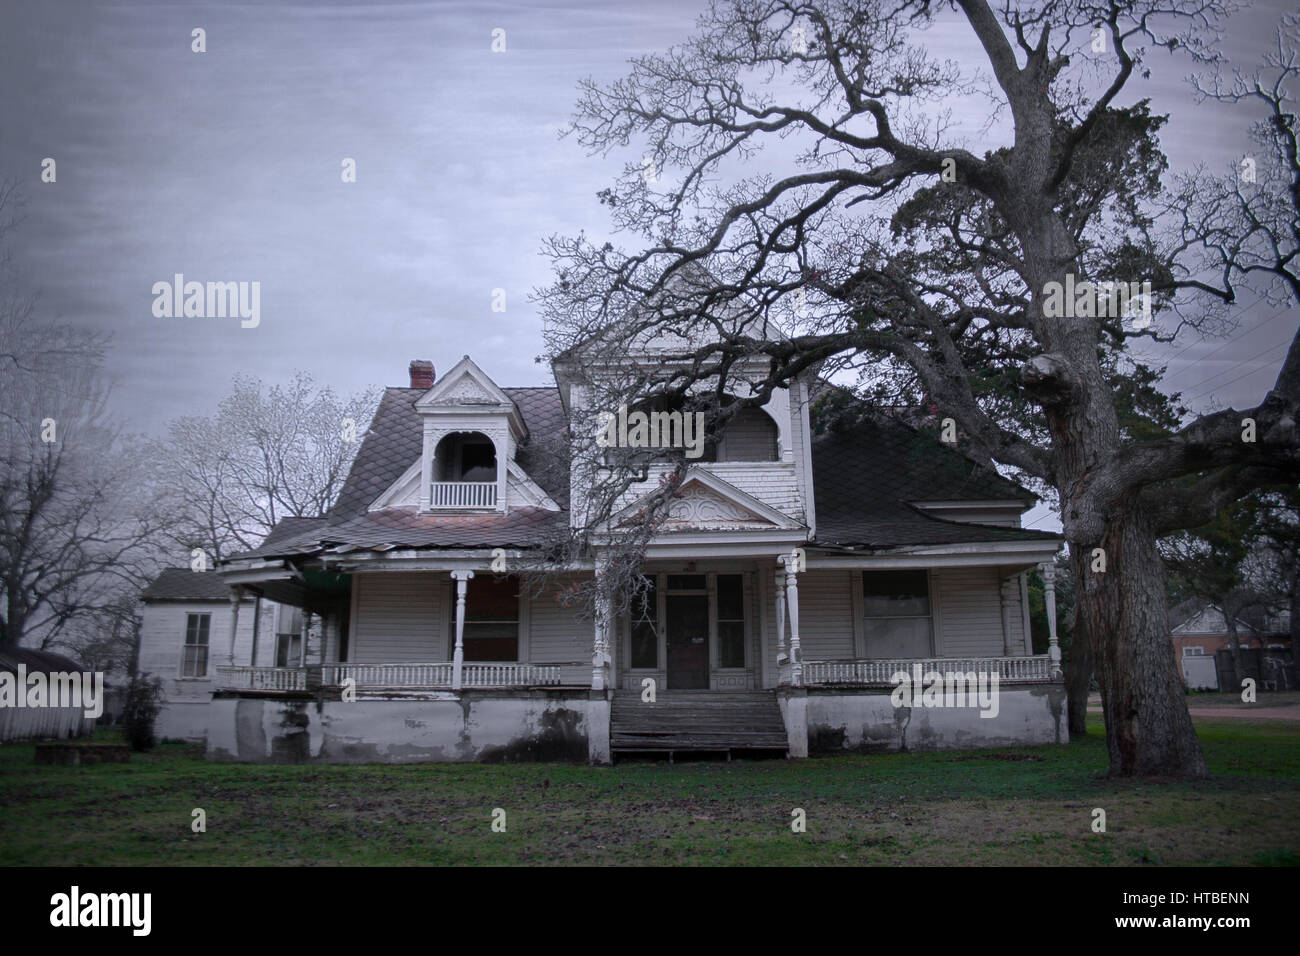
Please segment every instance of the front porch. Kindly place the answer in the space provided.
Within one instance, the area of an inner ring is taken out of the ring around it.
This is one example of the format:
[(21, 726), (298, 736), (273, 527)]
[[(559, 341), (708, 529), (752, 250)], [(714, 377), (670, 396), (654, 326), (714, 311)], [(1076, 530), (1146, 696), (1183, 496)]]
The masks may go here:
[[(530, 594), (521, 579), (480, 567), (429, 567), (429, 560), (330, 561), (335, 588), (326, 601), (299, 582), (267, 588), (276, 601), (291, 599), (302, 608), (298, 660), (234, 662), (232, 654), (214, 670), (215, 725), (227, 719), (262, 728), (249, 740), (210, 739), (210, 751), (219, 759), (257, 759), (307, 746), (313, 760), (396, 749), (416, 760), (488, 759), (483, 754), (556, 752), (542, 741), (560, 725), (566, 754), (580, 737), (588, 760), (607, 764), (635, 732), (643, 740), (682, 738), (680, 715), (694, 713), (709, 696), (709, 747), (729, 752), (757, 739), (769, 750), (771, 727), (750, 727), (758, 694), (777, 706), (790, 757), (834, 749), (908, 749), (917, 745), (970, 746), (983, 739), (1007, 742), (1061, 739), (1055, 712), (1061, 691), (1060, 652), (1053, 632), (1046, 653), (1033, 653), (1022, 564), (912, 558), (901, 565), (823, 562), (800, 551), (765, 556), (715, 556), (689, 560), (661, 555), (647, 567), (649, 594), (630, 614), (600, 613), (585, 623), (554, 594)], [(889, 697), (898, 673), (955, 674), (988, 683), (1014, 704), (999, 721), (961, 708), (945, 714), (907, 707), (903, 719)], [(346, 727), (344, 737), (385, 735), (357, 750), (336, 737)]]

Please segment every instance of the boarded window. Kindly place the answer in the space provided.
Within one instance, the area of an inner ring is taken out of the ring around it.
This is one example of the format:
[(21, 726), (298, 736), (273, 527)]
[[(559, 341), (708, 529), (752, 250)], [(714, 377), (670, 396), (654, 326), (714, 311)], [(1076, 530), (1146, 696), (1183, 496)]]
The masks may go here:
[[(519, 581), (515, 576), (501, 578), (477, 577), (467, 582), (467, 591), (463, 637), (464, 660), (477, 662), (517, 661), (519, 628)], [(454, 634), (455, 616), (451, 615), (451, 624)]]
[(928, 581), (928, 573), (924, 570), (863, 572), (863, 610), (867, 657), (873, 659), (922, 658), (932, 654), (932, 631)]
[(741, 410), (728, 421), (717, 444), (717, 461), (777, 461), (778, 430), (772, 419), (759, 408), (748, 407)]
[(718, 665), (722, 668), (743, 668), (745, 664), (745, 621), (743, 591), (743, 576), (738, 574), (718, 574), (717, 579), (717, 611)]
[(187, 620), (183, 652), (182, 677), (206, 678), (208, 667), (210, 625), (211, 615), (207, 613), (193, 613), (187, 615)]

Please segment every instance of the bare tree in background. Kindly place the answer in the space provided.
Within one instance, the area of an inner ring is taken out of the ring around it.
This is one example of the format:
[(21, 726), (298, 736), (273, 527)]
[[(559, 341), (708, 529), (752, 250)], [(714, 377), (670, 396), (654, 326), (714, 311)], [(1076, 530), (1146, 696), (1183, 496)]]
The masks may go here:
[[(0, 645), (21, 643), (77, 652), (86, 644), (101, 640), (126, 603), (132, 603), (155, 568), (151, 546), (162, 520), (150, 503), (151, 489), (137, 440), (120, 435), (105, 415), (106, 386), (100, 369), (107, 341), (103, 336), (66, 325), (38, 321), (35, 298), (22, 292), (20, 278), (7, 254), (0, 257)], [(0, 246), (16, 224), (17, 193), (7, 184), (0, 187)], [(117, 662), (129, 659), (131, 651), (118, 646)]]
[(238, 552), (255, 548), (281, 518), (321, 516), (333, 505), (379, 399), (378, 388), (340, 398), (330, 386), (319, 387), (308, 373), (299, 371), (289, 383), (268, 386), (259, 380), (236, 376), (231, 391), (213, 415), (183, 417), (170, 423), (168, 438), (154, 444), (150, 457), (156, 462), (169, 518), (168, 536), (182, 560), (172, 562), (191, 565), (191, 550), (202, 549), (209, 565)]
[[(581, 237), (548, 241), (558, 281), (540, 293), (552, 354), (559, 355), (607, 331), (631, 340), (670, 332), (686, 339), (649, 391), (679, 391), (727, 380), (734, 365), (760, 355), (768, 368), (748, 402), (756, 403), (810, 369), (856, 374), (864, 394), (892, 394), (899, 405), (923, 396), (957, 421), (969, 453), (1056, 489), (1075, 580), (1077, 634), (1090, 635), (1102, 691), (1111, 774), (1199, 777), (1207, 773), (1171, 648), (1159, 536), (1207, 521), (1214, 509), (1259, 485), (1300, 475), (1295, 415), (1300, 398), (1300, 345), (1293, 343), (1276, 384), (1259, 407), (1200, 417), (1169, 435), (1126, 435), (1115, 397), (1128, 343), (1136, 338), (1171, 339), (1170, 330), (1087, 309), (1052, 308), (1052, 296), (1073, 281), (1152, 282), (1157, 308), (1197, 323), (1235, 295), (1230, 283), (1214, 283), (1189, 256), (1196, 236), (1169, 237), (1159, 230), (1164, 160), (1156, 138), (1162, 119), (1118, 100), (1155, 50), (1212, 63), (1230, 0), (872, 2), (737, 0), (711, 6), (694, 38), (663, 55), (636, 58), (629, 76), (606, 87), (586, 81), (571, 132), (594, 153), (645, 142), (645, 152), (602, 197), (619, 229), (649, 244), (631, 253)], [(1006, 112), (1014, 124), (1009, 143), (974, 152), (954, 136), (946, 109), (966, 107), (985, 96), (988, 126)], [(932, 57), (924, 33), (954, 10), (986, 60), (979, 74)], [(742, 176), (736, 168), (766, 148), (798, 151), (788, 174)], [(1242, 419), (1256, 422), (1255, 441), (1243, 442)], [(767, 319), (780, 320), (790, 337), (773, 333)]]

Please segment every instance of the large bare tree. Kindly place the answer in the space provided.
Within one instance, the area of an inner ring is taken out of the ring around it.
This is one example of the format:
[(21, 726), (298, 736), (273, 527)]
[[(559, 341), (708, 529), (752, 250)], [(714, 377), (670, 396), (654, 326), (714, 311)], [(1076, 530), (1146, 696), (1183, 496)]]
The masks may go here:
[[(151, 544), (161, 520), (148, 503), (152, 491), (137, 440), (120, 434), (104, 412), (107, 390), (101, 367), (107, 338), (71, 325), (40, 321), (35, 298), (26, 292), (10, 257), (0, 251), (0, 645), (21, 643), (78, 651), (86, 642), (99, 640), (102, 626), (118, 618), (124, 601), (132, 602), (154, 568)], [(17, 223), (18, 194), (10, 184), (0, 185), (0, 244)]]
[(298, 372), (288, 384), (270, 384), (236, 375), (230, 392), (212, 416), (187, 416), (170, 423), (168, 438), (154, 444), (151, 457), (157, 462), (169, 516), (169, 536), (189, 565), (193, 548), (203, 551), (209, 564), (257, 546), (276, 523), (285, 517), (314, 517), (326, 513), (337, 496), (378, 400), (377, 388), (339, 397), (330, 386), (318, 386), (307, 372)]
[[(594, 153), (644, 146), (615, 185), (599, 194), (619, 231), (639, 238), (631, 252), (583, 236), (548, 240), (558, 279), (539, 294), (555, 356), (606, 336), (631, 342), (669, 335), (675, 354), (636, 388), (684, 395), (694, 383), (726, 382), (753, 355), (767, 363), (751, 404), (809, 370), (856, 374), (863, 393), (926, 400), (957, 422), (970, 454), (1055, 489), (1072, 557), (1077, 633), (1090, 635), (1101, 686), (1112, 774), (1197, 777), (1207, 774), (1172, 653), (1158, 538), (1176, 528), (1204, 524), (1222, 503), (1300, 470), (1295, 418), (1300, 389), (1300, 346), (1293, 344), (1272, 392), (1255, 408), (1201, 416), (1169, 434), (1140, 434), (1122, 426), (1117, 388), (1134, 369), (1125, 349), (1134, 338), (1169, 340), (1175, 323), (1219, 320), (1215, 306), (1232, 300), (1248, 238), (1226, 251), (1218, 272), (1207, 275), (1199, 241), (1209, 225), (1179, 233), (1195, 215), (1162, 192), (1161, 118), (1123, 98), (1158, 53), (1212, 66), (1228, 0), (988, 2), (736, 0), (711, 6), (694, 36), (666, 53), (636, 58), (628, 76), (607, 86), (585, 81), (571, 132)], [(1062, 291), (1077, 282), (1152, 282), (1154, 321), (1138, 306), (1127, 320), (1109, 299), (1081, 294), (1062, 309)], [(926, 36), (939, 25), (963, 32), (983, 59), (976, 70), (932, 56)], [(981, 108), (986, 144), (978, 149), (958, 137), (947, 110)], [(1182, 215), (1172, 233), (1160, 231), (1160, 211)]]

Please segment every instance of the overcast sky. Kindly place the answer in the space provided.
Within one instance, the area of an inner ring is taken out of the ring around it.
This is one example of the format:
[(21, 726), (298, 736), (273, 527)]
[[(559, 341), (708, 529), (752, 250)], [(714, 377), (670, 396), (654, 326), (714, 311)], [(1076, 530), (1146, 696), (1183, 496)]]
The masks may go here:
[[(609, 0), (605, 2), (217, 3), (2, 0), (0, 21), (0, 175), (21, 181), (29, 203), (15, 252), (45, 317), (113, 332), (114, 408), (129, 430), (158, 433), (173, 416), (212, 411), (236, 371), (282, 382), (300, 367), (345, 392), (369, 385), (403, 385), (410, 358), (429, 358), (442, 371), (467, 352), (501, 385), (545, 384), (550, 372), (532, 360), (542, 350), (540, 323), (527, 294), (550, 277), (539, 246), (548, 233), (606, 232), (608, 221), (595, 197), (627, 157), (599, 160), (557, 134), (571, 114), (580, 77), (612, 80), (624, 74), (628, 58), (687, 38), (705, 4), (696, 0)], [(1194, 406), (1255, 404), (1273, 380), (1298, 321), (1298, 310), (1243, 308), (1235, 334), (1203, 342), (1193, 334), (1170, 348), (1170, 387), (1184, 392)], [(1243, 109), (1192, 103), (1183, 59), (1160, 55), (1128, 100), (1150, 95), (1155, 111), (1172, 114), (1161, 140), (1175, 168), (1201, 160), (1222, 168), (1249, 150)], [(156, 318), (151, 288), (178, 273), (197, 281), (260, 281), (261, 319), (258, 328), (242, 328), (238, 319)], [(1252, 64), (1267, 45), (1285, 2), (1269, 0), (1231, 20), (1226, 52), (1235, 63)], [(933, 31), (927, 45), (939, 55), (971, 56), (965, 29), (956, 21)], [(45, 157), (57, 162), (57, 183), (39, 181)], [(191, 30), (206, 30), (206, 53), (191, 52)], [(357, 182), (341, 182), (342, 159), (356, 160)], [(505, 29), (506, 52), (491, 52), (494, 28)], [(493, 289), (505, 289), (506, 313), (492, 312)], [(988, 146), (971, 124), (972, 149)]]

